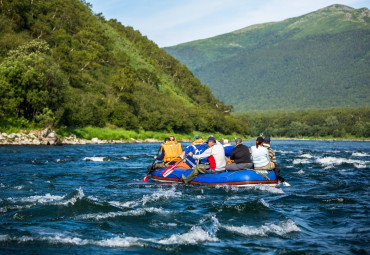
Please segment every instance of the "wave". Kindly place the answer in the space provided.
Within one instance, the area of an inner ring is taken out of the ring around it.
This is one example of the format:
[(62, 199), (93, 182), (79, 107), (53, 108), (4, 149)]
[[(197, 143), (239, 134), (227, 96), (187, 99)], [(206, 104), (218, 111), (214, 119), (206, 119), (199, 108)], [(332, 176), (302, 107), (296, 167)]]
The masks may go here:
[(308, 164), (311, 162), (307, 159), (306, 158), (302, 159), (294, 159), (293, 162), (294, 165), (303, 164)]
[(368, 162), (370, 161), (365, 161), (354, 159), (343, 158), (331, 157), (322, 157), (324, 158), (320, 158), (316, 159), (316, 162), (321, 164), (322, 166), (326, 166), (327, 168), (327, 169), (331, 167), (331, 168), (335, 165), (350, 164), (354, 165), (357, 168), (366, 168), (366, 164), (370, 163)]
[(296, 172), (293, 172), (293, 174), (302, 175), (306, 174), (305, 173), (305, 171), (301, 170), (300, 170)]
[(351, 154), (353, 155), (351, 156), (360, 157), (366, 157), (370, 156), (370, 154), (365, 153), (361, 152), (355, 152)]
[(169, 237), (158, 241), (159, 244), (172, 244), (170, 245), (177, 244), (196, 244), (202, 242), (206, 242), (208, 241), (215, 242), (219, 241), (219, 239), (203, 229), (201, 227), (197, 226), (193, 226), (188, 232), (181, 234), (174, 234)]
[(150, 207), (152, 208), (141, 208), (134, 210), (122, 212), (113, 212), (103, 213), (87, 214), (81, 215), (76, 218), (81, 219), (88, 219), (99, 220), (124, 216), (142, 216), (149, 212), (150, 213), (154, 213), (166, 215), (167, 214), (173, 213), (173, 210), (172, 212), (166, 211), (161, 208), (156, 208)]
[(86, 157), (82, 160), (87, 161), (93, 161), (100, 162), (105, 161), (106, 157), (98, 157), (94, 156), (92, 157)]
[(274, 234), (280, 236), (284, 236), (292, 232), (298, 232), (302, 231), (298, 227), (293, 220), (286, 220), (288, 221), (279, 222), (279, 224), (269, 223), (267, 223), (259, 227), (249, 226), (236, 226), (220, 224), (220, 227), (228, 231), (244, 235), (245, 236), (267, 236), (271, 234)]
[(36, 195), (27, 197), (17, 198), (13, 198), (11, 197), (6, 200), (15, 203), (30, 203), (34, 205), (39, 204), (45, 204), (64, 205), (75, 204), (78, 199), (82, 199), (84, 197), (84, 193), (81, 187), (80, 188), (74, 191), (70, 194), (66, 196), (52, 195), (48, 193), (44, 195)]
[(284, 191), (280, 188), (275, 187), (261, 184), (259, 184), (255, 186), (252, 187), (256, 190), (262, 191), (266, 191), (270, 193), (277, 194), (284, 194)]
[(298, 157), (310, 159), (314, 157), (310, 154), (306, 153), (307, 154), (303, 154)]

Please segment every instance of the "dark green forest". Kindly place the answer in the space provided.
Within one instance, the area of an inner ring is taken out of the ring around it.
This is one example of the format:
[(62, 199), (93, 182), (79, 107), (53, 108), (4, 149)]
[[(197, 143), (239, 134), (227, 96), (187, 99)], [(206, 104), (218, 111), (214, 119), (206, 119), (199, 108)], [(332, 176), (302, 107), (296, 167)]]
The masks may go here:
[(326, 137), (339, 138), (370, 137), (370, 108), (343, 108), (341, 109), (310, 110), (291, 112), (251, 112), (247, 114), (242, 114), (249, 124), (251, 129), (249, 133), (253, 136), (257, 136), (261, 133), (274, 137), (307, 137), (311, 138)]
[(241, 112), (278, 110), (283, 111), (292, 111), (308, 109), (319, 109), (357, 107), (370, 107), (370, 12), (367, 8), (355, 9), (341, 5), (334, 5), (309, 14), (279, 22), (269, 23), (251, 26), (234, 32), (202, 40), (187, 43), (164, 49), (188, 66), (201, 81), (209, 85), (215, 95), (226, 103), (234, 106), (235, 111)]
[(90, 6), (86, 1), (72, 0), (12, 0), (2, 0), (0, 4), (0, 117), (3, 123), (15, 122), (24, 126), (34, 124), (38, 125), (82, 127), (86, 126), (103, 127), (108, 126), (136, 130), (187, 132), (195, 130), (209, 132), (218, 131), (226, 134), (234, 132), (245, 133), (247, 127), (230, 114), (231, 107), (214, 97), (210, 89), (199, 81), (187, 68), (139, 32), (114, 20), (107, 20), (100, 14), (93, 14)]

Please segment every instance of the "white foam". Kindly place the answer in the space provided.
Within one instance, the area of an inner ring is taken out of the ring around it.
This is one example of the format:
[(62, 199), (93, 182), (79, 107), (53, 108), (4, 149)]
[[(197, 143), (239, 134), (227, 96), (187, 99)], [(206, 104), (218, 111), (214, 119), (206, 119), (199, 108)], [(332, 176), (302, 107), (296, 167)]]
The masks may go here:
[(77, 191), (77, 194), (71, 197), (70, 199), (62, 201), (56, 203), (54, 204), (62, 205), (66, 205), (73, 204), (71, 205), (75, 204), (78, 199), (82, 199), (84, 197), (84, 193), (81, 187), (75, 191)]
[[(33, 202), (40, 203), (42, 204), (51, 202), (56, 201), (62, 200), (63, 198), (62, 196), (52, 195), (49, 193), (48, 193), (44, 195), (38, 195), (27, 197), (21, 198), (20, 197), (19, 202)], [(9, 198), (11, 200), (15, 200), (17, 199)]]
[(8, 236), (10, 235), (0, 235), (0, 241), (8, 241), (10, 237)]
[(123, 160), (128, 160), (129, 158), (125, 156), (121, 157)]
[(133, 237), (123, 237), (125, 238), (119, 237), (115, 237), (113, 238), (104, 240), (96, 241), (95, 244), (100, 246), (107, 247), (122, 247), (139, 246), (143, 246), (139, 242), (141, 239)]
[(300, 175), (304, 175), (305, 173), (305, 171), (301, 170), (298, 171), (293, 173), (294, 174)]
[(352, 153), (352, 156), (361, 157), (366, 157), (370, 156), (370, 154), (359, 152), (356, 152)]
[(238, 233), (247, 236), (267, 236), (270, 234), (275, 234), (281, 236), (283, 236), (291, 232), (300, 232), (300, 231), (299, 227), (295, 224), (295, 222), (291, 220), (286, 220), (288, 221), (280, 222), (279, 224), (267, 223), (259, 227), (247, 226), (244, 225), (242, 226), (220, 225), (220, 227), (232, 232)]
[(314, 157), (313, 156), (309, 154), (303, 154), (298, 157), (310, 159)]
[(269, 204), (262, 198), (258, 200), (258, 204), (259, 203), (268, 208), (269, 206)]
[(13, 188), (20, 190), (24, 188), (25, 187), (21, 185), (20, 186), (16, 186)]
[(182, 194), (181, 192), (177, 192), (175, 186), (173, 186), (170, 190), (162, 189), (162, 188), (157, 191), (152, 193), (149, 195), (144, 195), (141, 201), (142, 203), (142, 205), (144, 205), (150, 202), (154, 202), (163, 199), (167, 199), (176, 197), (180, 197)]
[(134, 210), (122, 212), (112, 212), (96, 214), (87, 214), (81, 215), (77, 218), (80, 219), (87, 219), (100, 220), (109, 218), (113, 218), (123, 216), (140, 216), (144, 215), (148, 212), (160, 214), (168, 214), (171, 212), (166, 211), (161, 208), (156, 208), (150, 207), (152, 208), (141, 208)]
[(262, 184), (257, 184), (259, 185), (253, 186), (254, 189), (262, 191), (265, 191), (276, 194), (284, 194), (284, 191), (280, 188), (275, 187)]
[(366, 168), (366, 164), (370, 162), (368, 161), (364, 161), (360, 160), (343, 158), (331, 157), (322, 157), (324, 158), (319, 158), (315, 161), (326, 167), (325, 169), (329, 169), (333, 167), (335, 165), (339, 165), (347, 163), (348, 164), (352, 164), (357, 168)]
[(200, 227), (198, 226), (194, 226), (189, 230), (191, 231), (181, 234), (174, 234), (169, 237), (170, 238), (163, 239), (158, 241), (158, 243), (163, 244), (195, 244), (208, 241), (217, 242), (219, 239), (216, 237), (212, 236), (207, 232)]
[(121, 202), (117, 201), (112, 201), (108, 202), (110, 205), (120, 208), (128, 208), (138, 204), (138, 202), (136, 201)]
[(0, 187), (2, 188), (7, 186), (2, 183), (0, 183)]
[(89, 161), (95, 161), (100, 162), (104, 161), (105, 157), (98, 157), (92, 156), (94, 157), (86, 157), (82, 160)]
[(311, 162), (307, 159), (305, 158), (303, 159), (295, 159), (293, 160), (293, 164), (297, 165), (298, 164), (308, 164)]

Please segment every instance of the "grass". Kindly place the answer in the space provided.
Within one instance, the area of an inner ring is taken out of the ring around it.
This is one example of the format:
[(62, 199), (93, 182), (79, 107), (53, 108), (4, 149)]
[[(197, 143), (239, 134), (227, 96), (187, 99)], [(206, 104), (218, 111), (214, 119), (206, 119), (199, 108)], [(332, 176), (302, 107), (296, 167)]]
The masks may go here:
[[(87, 139), (98, 138), (102, 140), (117, 140), (124, 139), (122, 140), (139, 139), (143, 140), (147, 139), (152, 138), (159, 140), (164, 140), (164, 137), (175, 136), (177, 140), (192, 140), (195, 135), (198, 135), (204, 139), (211, 135), (212, 135), (217, 139), (226, 138), (224, 139), (234, 140), (235, 137), (241, 137), (239, 134), (226, 135), (218, 133), (193, 132), (188, 134), (168, 132), (145, 131), (143, 130), (127, 130), (120, 128), (101, 128), (93, 127), (75, 128), (69, 127), (57, 130), (58, 135), (61, 137), (70, 136), (68, 135), (73, 134), (80, 138)], [(243, 138), (247, 137), (242, 136)]]

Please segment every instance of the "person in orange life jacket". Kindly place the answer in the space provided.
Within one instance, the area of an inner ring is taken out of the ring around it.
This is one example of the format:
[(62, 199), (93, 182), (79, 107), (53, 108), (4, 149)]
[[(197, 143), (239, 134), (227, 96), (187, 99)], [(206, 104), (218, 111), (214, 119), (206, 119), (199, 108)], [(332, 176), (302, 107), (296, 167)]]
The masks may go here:
[(191, 151), (188, 156), (192, 156), (196, 159), (199, 159), (208, 157), (209, 161), (209, 165), (207, 164), (198, 164), (193, 170), (187, 178), (183, 173), (182, 178), (185, 183), (188, 183), (194, 179), (200, 173), (204, 174), (207, 173), (212, 173), (212, 174), (221, 172), (225, 172), (226, 161), (224, 149), (222, 145), (218, 142), (216, 140), (213, 136), (210, 136), (206, 142), (209, 148), (199, 155), (194, 155)]
[(155, 156), (154, 158), (157, 160), (163, 160), (163, 162), (157, 163), (153, 165), (148, 166), (148, 171), (153, 170), (159, 168), (164, 168), (169, 166), (170, 165), (176, 164), (176, 162), (180, 160), (180, 156), (182, 152), (181, 144), (176, 142), (177, 141), (171, 141), (170, 138), (165, 138), (164, 143), (165, 144), (161, 144), (161, 154), (159, 157)]
[(232, 164), (227, 165), (226, 168), (227, 171), (234, 171), (247, 169), (251, 169), (253, 168), (253, 164), (251, 162), (251, 157), (249, 149), (247, 146), (243, 145), (243, 142), (241, 138), (236, 138), (235, 140), (235, 144), (236, 146), (231, 152), (230, 160), (232, 161)]
[(264, 139), (264, 141), (263, 146), (268, 149), (270, 161), (274, 164), (274, 171), (276, 176), (279, 181), (284, 182), (285, 180), (280, 174), (280, 166), (281, 165), (277, 164), (275, 153), (273, 149), (272, 151), (271, 145), (271, 141), (270, 137), (266, 136)]

